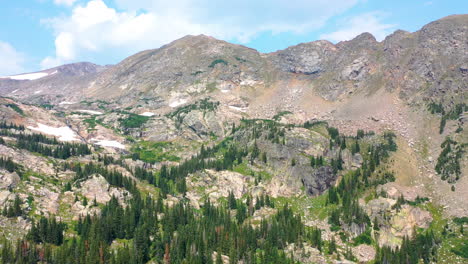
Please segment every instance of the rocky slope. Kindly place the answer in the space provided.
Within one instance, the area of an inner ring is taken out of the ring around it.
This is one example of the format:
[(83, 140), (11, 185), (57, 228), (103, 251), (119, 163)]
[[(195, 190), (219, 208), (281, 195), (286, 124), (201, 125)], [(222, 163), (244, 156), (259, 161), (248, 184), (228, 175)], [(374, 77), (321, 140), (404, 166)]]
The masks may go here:
[[(246, 225), (258, 226), (261, 221), (277, 213), (279, 206), (290, 204), (306, 226), (320, 228), (327, 246), (336, 242), (337, 250), (321, 251), (308, 240), (300, 250), (293, 242), (284, 247), (284, 251), (305, 263), (325, 263), (345, 257), (351, 260), (365, 262), (379, 256), (370, 244), (393, 247), (401, 245), (405, 237), (420, 234), (419, 229), (431, 230), (444, 237), (440, 245), (440, 258), (448, 263), (462, 263), (460, 257), (451, 251), (465, 236), (456, 230), (456, 220), (468, 215), (468, 177), (466, 99), (468, 88), (468, 15), (455, 15), (433, 22), (414, 33), (397, 31), (379, 43), (367, 32), (352, 40), (333, 44), (327, 41), (313, 41), (268, 54), (205, 36), (187, 36), (155, 50), (142, 51), (113, 66), (99, 66), (89, 63), (69, 64), (30, 75), (0, 77), (0, 158), (10, 159), (14, 164), (0, 168), (0, 208), (10, 207), (20, 198), (22, 215), (6, 212), (0, 219), (0, 232), (9, 238), (20, 238), (40, 215), (53, 216), (68, 223), (88, 214), (99, 215), (102, 207), (114, 197), (125, 207), (137, 192), (154, 198), (165, 192), (164, 203), (170, 207), (186, 201), (198, 210), (209, 201), (215, 205), (225, 205), (230, 196), (248, 204), (253, 199), (271, 198), (276, 205), (249, 205)], [(21, 144), (21, 135), (45, 134), (49, 139), (34, 135), (40, 144)], [(84, 153), (44, 151), (48, 148), (72, 148), (79, 143)], [(170, 178), (171, 166), (183, 166), (182, 178)], [(350, 205), (361, 220), (350, 221), (346, 215)], [(353, 202), (345, 203), (343, 188), (354, 195)], [(107, 169), (76, 169), (97, 164)], [(122, 179), (134, 181), (137, 191), (127, 184)], [(332, 191), (340, 192), (338, 201), (333, 201)], [(337, 211), (342, 221), (332, 219)]]

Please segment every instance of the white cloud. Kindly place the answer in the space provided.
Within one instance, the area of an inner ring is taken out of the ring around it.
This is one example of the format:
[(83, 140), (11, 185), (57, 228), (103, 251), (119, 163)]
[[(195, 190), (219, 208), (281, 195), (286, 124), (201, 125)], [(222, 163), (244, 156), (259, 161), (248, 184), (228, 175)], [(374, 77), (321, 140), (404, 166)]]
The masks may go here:
[(60, 5), (71, 6), (77, 1), (75, 0), (54, 0), (54, 2), (56, 5)]
[(381, 22), (381, 18), (385, 15), (376, 11), (371, 13), (367, 13), (352, 17), (344, 20), (341, 24), (342, 24), (341, 28), (334, 32), (320, 35), (320, 39), (325, 39), (329, 40), (333, 42), (337, 42), (346, 40), (350, 40), (362, 33), (367, 32), (371, 33), (378, 41), (382, 40), (395, 29), (396, 25), (392, 24), (385, 24)]
[(204, 34), (231, 41), (237, 41), (245, 43), (260, 33), (265, 32), (279, 33), (288, 32), (302, 34), (321, 27), (329, 18), (345, 11), (363, 0), (336, 0), (333, 5), (327, 0), (258, 0), (216, 1), (216, 4), (208, 0), (178, 0), (174, 1), (160, 0), (115, 0), (118, 10), (107, 6), (103, 0), (91, 0), (84, 6), (78, 5), (73, 8), (71, 16), (50, 19), (45, 22), (52, 26), (56, 35), (55, 45), (56, 49), (55, 56), (45, 58), (42, 62), (43, 67), (49, 67), (86, 57), (91, 57), (96, 54), (110, 53), (112, 49), (118, 49), (122, 57), (145, 49), (156, 48), (171, 41), (189, 34)]
[(11, 45), (9, 43), (0, 41), (0, 76), (2, 76), (20, 73), (25, 71), (23, 65), (25, 62), (25, 56), (23, 53), (19, 52)]

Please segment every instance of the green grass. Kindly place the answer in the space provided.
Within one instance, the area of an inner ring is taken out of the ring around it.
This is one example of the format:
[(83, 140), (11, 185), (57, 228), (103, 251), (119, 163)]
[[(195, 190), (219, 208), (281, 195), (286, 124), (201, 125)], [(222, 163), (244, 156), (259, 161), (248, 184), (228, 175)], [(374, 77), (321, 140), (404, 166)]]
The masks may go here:
[(336, 206), (332, 205), (326, 205), (326, 199), (327, 195), (326, 192), (321, 195), (314, 197), (309, 197), (304, 195), (300, 196), (292, 197), (280, 197), (274, 198), (275, 206), (279, 209), (287, 203), (292, 208), (295, 213), (300, 214), (303, 218), (312, 220), (315, 219), (323, 220), (327, 217), (329, 212)]
[(235, 172), (237, 172), (243, 175), (249, 176), (253, 176), (263, 182), (271, 180), (273, 177), (273, 175), (269, 172), (265, 170), (258, 171), (254, 171), (251, 167), (250, 169), (249, 165), (245, 162), (242, 163), (237, 165), (233, 168), (234, 173)]
[(255, 172), (244, 162), (243, 163), (236, 165), (233, 169), (234, 172), (237, 172), (243, 175), (251, 175)]
[(168, 142), (160, 142), (144, 141), (140, 141), (136, 145), (130, 149), (134, 154), (136, 156), (141, 160), (150, 163), (165, 161), (178, 161), (181, 159), (170, 152), (176, 147), (172, 143)]
[(89, 118), (82, 121), (88, 125), (88, 133), (90, 130), (94, 130), (97, 124), (95, 117), (91, 117), (93, 118)]
[(212, 83), (208, 83), (206, 86), (206, 90), (209, 92), (213, 92), (217, 89), (216, 84), (215, 82), (210, 82)]
[[(459, 231), (459, 225), (452, 223), (446, 218), (445, 219), (442, 213), (442, 208), (434, 204), (429, 202), (424, 204), (418, 205), (422, 208), (430, 212), (433, 218), (433, 220), (430, 226), (436, 236), (442, 240), (438, 252), (438, 263), (466, 263), (461, 256), (454, 253), (454, 251), (461, 250), (464, 242), (468, 240), (468, 235), (466, 231), (463, 236)], [(448, 235), (443, 236), (442, 232), (448, 223), (450, 228), (454, 232), (448, 232)]]
[(121, 126), (125, 128), (138, 128), (144, 125), (150, 118), (151, 117), (136, 115), (138, 114), (129, 113), (125, 113), (128, 114), (127, 118), (120, 118), (119, 121)]

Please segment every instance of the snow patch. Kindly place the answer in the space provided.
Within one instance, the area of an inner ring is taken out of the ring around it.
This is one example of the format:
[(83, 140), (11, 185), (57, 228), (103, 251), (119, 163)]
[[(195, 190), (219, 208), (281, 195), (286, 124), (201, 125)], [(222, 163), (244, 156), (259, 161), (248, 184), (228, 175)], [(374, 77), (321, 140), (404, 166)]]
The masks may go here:
[(93, 139), (90, 141), (94, 142), (94, 144), (105, 147), (112, 147), (121, 149), (125, 149), (125, 145), (117, 141), (109, 140), (103, 140)]
[(42, 90), (38, 90), (33, 93), (35, 94), (40, 94), (38, 93), (42, 92)]
[(18, 75), (10, 76), (6, 76), (1, 78), (7, 78), (15, 80), (34, 80), (39, 79), (45, 77), (49, 75), (49, 73), (43, 72), (39, 72), (35, 73), (31, 73)]
[(59, 105), (69, 105), (74, 104), (77, 102), (73, 102), (63, 101), (64, 102), (60, 102)]
[(19, 89), (15, 89), (15, 90), (10, 93), (16, 93), (18, 90)]
[(173, 107), (177, 107), (186, 103), (188, 101), (185, 99), (180, 99), (176, 100), (170, 103), (169, 106), (175, 108)]
[(247, 80), (242, 80), (240, 83), (240, 85), (245, 86), (252, 86), (258, 83), (257, 81), (249, 79), (245, 79)]
[(246, 108), (238, 107), (234, 106), (230, 106), (228, 107), (234, 110), (242, 112), (246, 112)]
[(138, 115), (143, 116), (150, 117), (155, 115), (155, 114), (151, 112), (145, 112)]
[(97, 115), (102, 115), (103, 113), (98, 111), (88, 110), (77, 110), (77, 112), (88, 113), (88, 114)]
[(227, 93), (231, 91), (232, 90), (221, 90), (222, 93)]
[(27, 128), (47, 134), (52, 135), (58, 137), (58, 140), (63, 141), (72, 141), (79, 140), (76, 134), (71, 128), (67, 126), (61, 127), (53, 127), (38, 123), (38, 127), (34, 127), (28, 126)]

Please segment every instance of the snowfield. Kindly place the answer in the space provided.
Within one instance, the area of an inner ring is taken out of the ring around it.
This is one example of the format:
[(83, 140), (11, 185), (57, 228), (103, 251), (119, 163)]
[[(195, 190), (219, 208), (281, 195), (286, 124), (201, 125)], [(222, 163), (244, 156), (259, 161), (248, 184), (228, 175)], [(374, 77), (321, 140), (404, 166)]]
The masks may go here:
[(98, 111), (88, 110), (77, 110), (77, 112), (88, 113), (88, 114), (97, 115), (102, 115), (103, 113)]
[(138, 115), (143, 116), (150, 117), (155, 115), (155, 114), (151, 112), (145, 112)]
[(53, 127), (38, 123), (38, 127), (33, 127), (29, 126), (26, 128), (36, 131), (51, 135), (58, 137), (58, 140), (63, 141), (78, 141), (77, 135), (71, 128), (67, 126), (61, 127)]
[(125, 145), (124, 145), (117, 141), (108, 140), (104, 140), (92, 139), (91, 141), (95, 144), (100, 146), (107, 147), (112, 147), (121, 149), (125, 149)]
[(234, 106), (230, 106), (228, 107), (234, 110), (242, 112), (246, 112), (246, 108), (243, 108)]
[(185, 99), (180, 99), (176, 100), (170, 103), (169, 106), (173, 108), (176, 107), (177, 107), (186, 103), (188, 101)]
[(30, 73), (17, 75), (9, 76), (5, 76), (0, 78), (7, 78), (15, 80), (34, 80), (42, 78), (47, 76), (52, 75), (57, 73), (57, 71), (55, 71), (51, 73), (44, 72)]
[(73, 102), (63, 101), (64, 102), (60, 102), (59, 105), (69, 105), (74, 104), (77, 102)]

